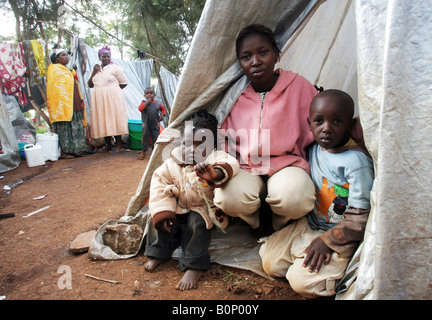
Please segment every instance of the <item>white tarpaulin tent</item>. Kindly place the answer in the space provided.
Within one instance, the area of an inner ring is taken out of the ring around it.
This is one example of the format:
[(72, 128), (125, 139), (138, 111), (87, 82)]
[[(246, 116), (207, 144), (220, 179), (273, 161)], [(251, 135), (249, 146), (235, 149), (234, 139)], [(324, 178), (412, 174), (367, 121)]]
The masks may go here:
[[(196, 110), (206, 108), (222, 120), (247, 82), (236, 60), (234, 47), (236, 35), (245, 25), (260, 23), (274, 29), (283, 54), (278, 66), (299, 73), (319, 87), (344, 89), (355, 98), (364, 132), (366, 144), (374, 159), (376, 178), (372, 192), (372, 209), (364, 240), (352, 260), (346, 276), (340, 284), (336, 299), (432, 299), (432, 240), (432, 211), (428, 206), (432, 201), (432, 187), (426, 182), (431, 180), (427, 153), (432, 143), (426, 137), (432, 133), (431, 113), (432, 97), (431, 67), (432, 55), (432, 9), (427, 1), (389, 0), (335, 0), (319, 1), (291, 0), (270, 1), (252, 0), (208, 0), (197, 28), (179, 83), (172, 110), (169, 127), (161, 135), (135, 195), (131, 199), (124, 217), (119, 221), (134, 221), (146, 226), (148, 219), (148, 209), (146, 205), (152, 173), (175, 144), (178, 129), (184, 119)], [(115, 255), (100, 243), (97, 234), (88, 253), (94, 258), (109, 259), (128, 258)], [(238, 255), (225, 256), (222, 263), (256, 270), (256, 266), (239, 261)], [(254, 246), (250, 251), (252, 257), (256, 250)]]
[(14, 128), (12, 122), (4, 96), (0, 93), (0, 141), (1, 145), (0, 152), (0, 173), (12, 170), (18, 167), (21, 161), (18, 144), (18, 138), (16, 137)]
[(23, 142), (21, 139), (24, 134), (29, 139), (34, 139), (25, 142), (33, 143), (36, 133), (36, 129), (25, 118), (16, 97), (9, 95), (0, 94), (0, 141), (1, 145), (0, 152), (0, 173), (12, 170), (16, 168), (20, 165), (21, 161), (19, 146), (19, 142)]

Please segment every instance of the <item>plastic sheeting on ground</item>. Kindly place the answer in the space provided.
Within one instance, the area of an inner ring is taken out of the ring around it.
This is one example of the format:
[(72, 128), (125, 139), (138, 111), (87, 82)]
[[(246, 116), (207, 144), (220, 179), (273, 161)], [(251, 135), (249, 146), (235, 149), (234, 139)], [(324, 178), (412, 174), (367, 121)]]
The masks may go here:
[[(242, 269), (251, 270), (260, 275), (270, 279), (262, 269), (261, 262), (258, 252), (260, 246), (256, 239), (251, 235), (249, 225), (239, 220), (227, 229), (225, 234), (216, 228), (212, 229), (209, 251), (211, 258), (211, 263), (217, 263)], [(89, 258), (96, 260), (119, 260), (128, 259), (135, 256), (142, 250), (145, 245), (145, 237), (141, 237), (141, 245), (139, 249), (128, 254), (119, 254), (103, 243), (103, 235), (107, 227), (120, 224), (136, 224), (144, 228), (144, 235), (147, 234), (152, 224), (151, 216), (150, 216), (146, 205), (134, 216), (124, 216), (117, 220), (109, 220), (99, 227), (91, 243), (89, 250)], [(172, 253), (172, 258), (178, 260), (181, 254), (180, 247)]]

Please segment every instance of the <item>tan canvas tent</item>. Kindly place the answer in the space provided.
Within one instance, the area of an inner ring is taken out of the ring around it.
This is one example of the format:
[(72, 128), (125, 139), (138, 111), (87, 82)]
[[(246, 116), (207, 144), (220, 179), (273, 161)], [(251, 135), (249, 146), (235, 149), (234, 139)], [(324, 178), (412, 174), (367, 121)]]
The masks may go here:
[[(234, 46), (236, 36), (243, 27), (253, 23), (260, 23), (274, 29), (283, 54), (278, 66), (301, 74), (315, 85), (346, 90), (355, 99), (364, 132), (366, 144), (374, 159), (376, 177), (371, 195), (372, 209), (364, 240), (352, 260), (345, 277), (339, 285), (337, 299), (432, 299), (432, 211), (429, 206), (432, 202), (430, 142), (427, 135), (432, 133), (431, 113), (432, 97), (431, 65), (432, 57), (432, 9), (427, 1), (389, 0), (338, 0), (316, 1), (290, 0), (273, 1), (249, 0), (207, 0), (180, 79), (172, 109), (170, 124), (160, 137), (136, 193), (132, 198), (121, 221), (134, 221), (145, 226), (148, 220), (148, 211), (145, 202), (148, 196), (151, 175), (176, 143), (177, 130), (186, 116), (199, 109), (208, 109), (222, 121), (240, 92), (248, 84), (236, 60)], [(249, 247), (251, 255), (240, 261), (230, 253), (237, 249), (225, 247), (223, 263), (259, 271), (259, 260), (251, 261), (256, 258), (256, 245)], [(94, 238), (89, 254), (95, 259), (118, 259), (131, 257), (117, 255), (102, 245), (99, 232)], [(217, 235), (212, 241), (233, 239), (229, 231), (225, 238)], [(235, 239), (230, 244), (243, 240)]]

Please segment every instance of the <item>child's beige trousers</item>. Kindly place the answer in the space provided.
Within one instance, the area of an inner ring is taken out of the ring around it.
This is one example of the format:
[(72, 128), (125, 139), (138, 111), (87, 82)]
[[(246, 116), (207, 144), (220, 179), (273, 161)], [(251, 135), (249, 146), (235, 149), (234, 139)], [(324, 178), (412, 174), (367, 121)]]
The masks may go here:
[(342, 257), (337, 253), (333, 252), (329, 265), (322, 265), (318, 273), (314, 272), (309, 272), (309, 266), (303, 267), (303, 261), (306, 256), (305, 251), (311, 241), (325, 232), (324, 230), (314, 230), (310, 228), (306, 217), (302, 217), (289, 225), (274, 233), (269, 237), (265, 239), (260, 249), (259, 253), (262, 259), (263, 270), (270, 276), (276, 278), (281, 278), (286, 277), (293, 290), (305, 297), (312, 298), (322, 296), (331, 296), (335, 294), (335, 285), (337, 281), (342, 278), (350, 259)]

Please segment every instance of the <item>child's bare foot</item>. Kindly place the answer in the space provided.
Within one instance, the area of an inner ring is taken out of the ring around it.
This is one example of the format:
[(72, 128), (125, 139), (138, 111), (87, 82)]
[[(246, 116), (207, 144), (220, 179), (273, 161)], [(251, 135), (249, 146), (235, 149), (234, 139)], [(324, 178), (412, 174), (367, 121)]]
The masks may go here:
[(144, 269), (148, 272), (150, 272), (152, 271), (160, 264), (166, 261), (167, 260), (156, 258), (152, 258), (144, 265)]
[(189, 290), (193, 288), (199, 280), (202, 275), (205, 272), (196, 270), (188, 269), (180, 281), (176, 286), (176, 289), (183, 290)]

